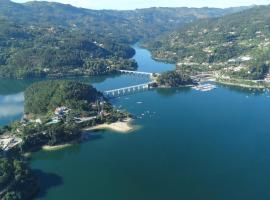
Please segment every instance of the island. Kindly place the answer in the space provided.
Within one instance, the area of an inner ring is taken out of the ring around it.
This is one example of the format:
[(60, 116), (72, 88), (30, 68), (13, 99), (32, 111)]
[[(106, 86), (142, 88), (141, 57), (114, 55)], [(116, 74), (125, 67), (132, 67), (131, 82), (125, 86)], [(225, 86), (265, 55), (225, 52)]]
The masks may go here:
[[(0, 129), (0, 195), (1, 199), (27, 199), (35, 194), (38, 190), (38, 184), (31, 171), (27, 166), (27, 162), (23, 155), (28, 152), (40, 150), (44, 146), (47, 148), (80, 142), (83, 139), (84, 131), (93, 129), (117, 127), (119, 131), (119, 125), (127, 128), (131, 118), (130, 114), (116, 109), (112, 106), (103, 94), (90, 85), (76, 81), (64, 80), (48, 80), (32, 84), (25, 92), (25, 107), (24, 115), (21, 120), (13, 123)], [(112, 127), (108, 125), (113, 123)]]
[(170, 71), (168, 72), (162, 73), (161, 75), (157, 76), (156, 81), (157, 87), (169, 88), (185, 86), (192, 86), (196, 84), (196, 82), (188, 75), (179, 71)]

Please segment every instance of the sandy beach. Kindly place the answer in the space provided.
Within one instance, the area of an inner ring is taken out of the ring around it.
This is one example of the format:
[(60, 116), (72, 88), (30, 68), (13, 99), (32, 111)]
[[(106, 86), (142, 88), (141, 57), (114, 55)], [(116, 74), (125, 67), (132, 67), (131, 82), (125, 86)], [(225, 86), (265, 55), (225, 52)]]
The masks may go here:
[(52, 146), (46, 145), (42, 147), (42, 150), (49, 151), (53, 151), (63, 149), (72, 145), (73, 144), (61, 144), (63, 145), (58, 145)]
[[(123, 121), (119, 121), (114, 123), (108, 124), (102, 124), (95, 126), (83, 129), (83, 131), (90, 131), (101, 130), (108, 129), (121, 133), (126, 133), (130, 132), (135, 129), (130, 125), (130, 123), (132, 120), (133, 119), (129, 118)], [(46, 145), (42, 147), (42, 150), (47, 151), (54, 151), (63, 149), (72, 145), (73, 145), (72, 143), (68, 143), (68, 144), (57, 145), (53, 146)]]
[(135, 129), (130, 125), (130, 123), (132, 120), (133, 119), (129, 118), (123, 121), (119, 121), (114, 123), (108, 124), (102, 124), (95, 126), (83, 129), (85, 130), (83, 131), (90, 131), (101, 130), (108, 129), (121, 133), (127, 133)]

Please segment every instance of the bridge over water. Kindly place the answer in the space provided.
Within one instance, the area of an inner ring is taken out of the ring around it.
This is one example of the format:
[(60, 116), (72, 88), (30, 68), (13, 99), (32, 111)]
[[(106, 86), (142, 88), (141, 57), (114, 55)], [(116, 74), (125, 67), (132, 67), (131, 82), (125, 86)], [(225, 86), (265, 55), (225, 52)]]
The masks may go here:
[[(148, 76), (150, 77), (154, 75), (155, 74), (157, 73), (143, 72), (137, 71), (123, 70), (119, 70), (120, 73), (127, 74), (135, 75)], [(158, 73), (157, 75), (159, 75)]]
[(149, 77), (150, 81), (146, 83), (135, 85), (127, 87), (119, 88), (106, 91), (103, 92), (104, 95), (108, 98), (113, 98), (126, 95), (133, 93), (134, 93), (147, 90), (151, 88), (152, 85), (156, 83), (153, 79), (154, 79), (154, 77), (161, 75), (157, 73), (144, 72), (136, 71), (123, 70), (119, 70), (120, 73), (127, 74), (143, 76), (145, 76)]

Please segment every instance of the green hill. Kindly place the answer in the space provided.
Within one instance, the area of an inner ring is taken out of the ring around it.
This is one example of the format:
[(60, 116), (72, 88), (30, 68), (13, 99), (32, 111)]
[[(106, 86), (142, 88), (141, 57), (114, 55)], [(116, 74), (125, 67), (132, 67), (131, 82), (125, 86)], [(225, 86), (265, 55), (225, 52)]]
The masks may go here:
[(73, 81), (61, 80), (53, 80), (51, 81), (45, 81), (34, 84), (27, 88), (25, 92), (25, 113), (36, 114), (40, 115), (42, 114), (46, 114), (50, 111), (52, 111), (56, 108), (61, 106), (65, 106), (71, 109), (85, 110), (89, 110), (89, 104), (95, 102), (99, 97), (103, 96), (95, 89), (89, 85), (78, 82)]
[(158, 35), (197, 20), (198, 19), (213, 18), (237, 12), (246, 8), (247, 7), (231, 8), (226, 9), (210, 8), (158, 8), (140, 9), (127, 11), (105, 10), (94, 10), (79, 8), (64, 4), (47, 2), (39, 2), (35, 1), (22, 4), (15, 3), (8, 0), (0, 0), (0, 17), (29, 25), (35, 25), (60, 26), (75, 29), (81, 29), (87, 33), (98, 34), (124, 42), (128, 42), (132, 43), (144, 38), (154, 37)]
[(147, 45), (153, 52), (155, 57), (159, 59), (163, 59), (174, 63), (178, 63), (178, 67), (190, 71), (211, 71), (222, 76), (249, 79), (263, 79), (267, 75), (270, 61), (270, 33), (269, 29), (270, 11), (270, 6), (260, 6), (244, 11), (215, 19), (208, 19), (193, 23), (184, 28), (161, 37)]
[(245, 9), (245, 7), (226, 9), (202, 8), (198, 9), (192, 8), (154, 8), (129, 11), (97, 10), (90, 10), (57, 3), (41, 2), (31, 2), (20, 4), (7, 0), (0, 0), (0, 77), (9, 78), (27, 78), (51, 76), (62, 77), (60, 76), (92, 75), (107, 74), (115, 71), (118, 69), (127, 69), (132, 70), (136, 69), (137, 65), (133, 60), (128, 60), (136, 53), (129, 45), (140, 40), (149, 40), (163, 33), (197, 20), (201, 19), (221, 16)]
[[(22, 25), (12, 22), (6, 20), (0, 19), (0, 50), (0, 77), (15, 78), (22, 78), (41, 77), (49, 75), (92, 75), (92, 70), (88, 63), (89, 60), (94, 60), (97, 58), (106, 60), (106, 68), (99, 73), (105, 73), (110, 72), (117, 68), (125, 67), (128, 62), (132, 69), (136, 68), (136, 64), (132, 60), (123, 62), (125, 61), (122, 59), (130, 59), (135, 53), (133, 49), (127, 45), (118, 43), (112, 40), (107, 39), (97, 35), (87, 35), (78, 30), (70, 30), (59, 27), (52, 27), (28, 26)], [(118, 64), (117, 66), (112, 64)]]

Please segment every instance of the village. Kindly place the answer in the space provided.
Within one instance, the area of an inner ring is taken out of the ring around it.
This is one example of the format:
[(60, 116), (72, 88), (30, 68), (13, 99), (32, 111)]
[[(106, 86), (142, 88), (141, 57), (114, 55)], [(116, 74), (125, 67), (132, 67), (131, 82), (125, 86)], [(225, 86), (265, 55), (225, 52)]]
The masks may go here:
[[(15, 130), (7, 130), (5, 134), (0, 135), (0, 152), (7, 153), (20, 146), (24, 142), (22, 138), (24, 134), (23, 135), (24, 128), (28, 126), (32, 126), (36, 127), (40, 125), (41, 126), (48, 126), (63, 123), (65, 124), (70, 123), (74, 123), (79, 125), (85, 123), (90, 122), (98, 118), (106, 117), (110, 114), (103, 109), (106, 103), (103, 99), (100, 99), (94, 103), (90, 104), (91, 110), (90, 115), (86, 116), (73, 116), (72, 113), (72, 109), (68, 108), (67, 106), (63, 106), (57, 107), (48, 119), (43, 122), (42, 117), (33, 118), (29, 118), (25, 113), (20, 122), (17, 122)], [(48, 133), (44, 130), (41, 134), (45, 135)], [(72, 116), (72, 122), (69, 117)]]

